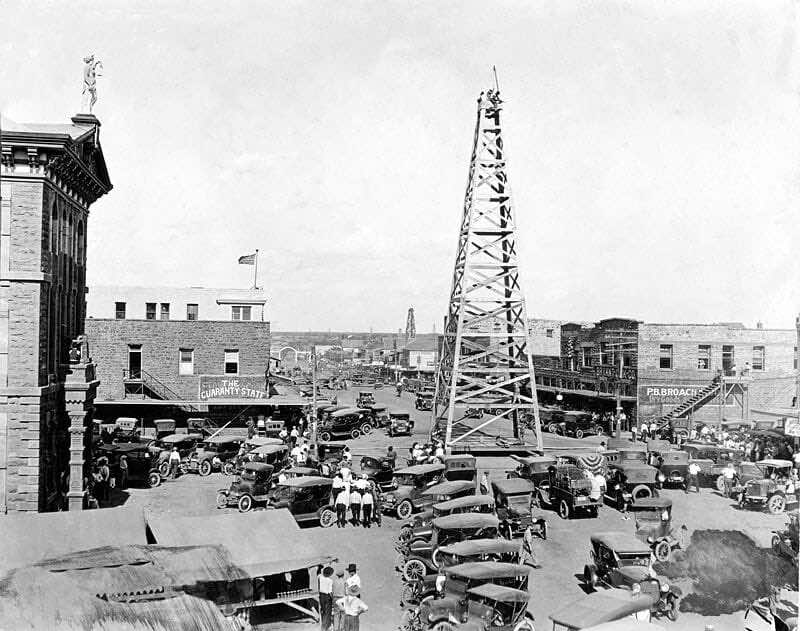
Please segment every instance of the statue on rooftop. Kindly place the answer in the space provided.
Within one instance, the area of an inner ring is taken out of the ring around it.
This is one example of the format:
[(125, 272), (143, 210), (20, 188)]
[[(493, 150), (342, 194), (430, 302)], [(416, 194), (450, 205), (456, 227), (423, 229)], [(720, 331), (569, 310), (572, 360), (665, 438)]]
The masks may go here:
[(91, 114), (93, 107), (97, 100), (96, 85), (96, 76), (102, 76), (101, 71), (103, 67), (101, 60), (95, 60), (94, 55), (91, 54), (84, 58), (82, 101), (81, 112)]

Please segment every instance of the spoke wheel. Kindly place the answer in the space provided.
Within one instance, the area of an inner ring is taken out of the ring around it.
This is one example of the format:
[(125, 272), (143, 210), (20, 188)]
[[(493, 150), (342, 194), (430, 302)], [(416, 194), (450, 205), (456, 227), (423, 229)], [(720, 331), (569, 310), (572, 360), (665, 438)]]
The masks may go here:
[(233, 474), (235, 470), (234, 466), (232, 462), (225, 462), (222, 469), (224, 474), (229, 476)]
[(404, 584), (401, 593), (401, 601), (404, 606), (414, 606), (419, 604), (419, 598), (421, 591), (421, 585), (417, 580), (412, 582), (408, 582)]
[(724, 477), (723, 475), (719, 475), (716, 480), (715, 486), (718, 491), (719, 492), (724, 494), (725, 487), (724, 482)]
[(329, 508), (324, 508), (320, 514), (320, 527), (327, 528), (333, 526), (336, 522), (337, 518), (335, 512)]
[(434, 625), (431, 629), (431, 631), (455, 631), (455, 627), (448, 621), (440, 621)]
[(321, 442), (328, 442), (331, 440), (331, 436), (330, 432), (324, 431), (320, 433), (319, 438)]
[(426, 568), (423, 562), (418, 559), (410, 559), (403, 564), (403, 577), (408, 581), (419, 581), (423, 579), (426, 573)]
[(582, 439), (584, 436), (584, 432), (582, 431), (583, 430), (577, 429), (575, 433), (575, 438), (578, 439)]
[(148, 475), (148, 483), (151, 488), (157, 487), (161, 484), (162, 478), (161, 474), (157, 471), (153, 470)]
[(205, 460), (200, 463), (198, 470), (200, 475), (204, 477), (211, 474), (212, 470), (211, 461)]
[(410, 526), (403, 526), (400, 531), (398, 538), (401, 543), (406, 543), (410, 540), (413, 535), (413, 528)]
[(656, 544), (654, 551), (655, 556), (657, 560), (661, 562), (665, 562), (669, 560), (671, 551), (669, 543), (666, 541), (661, 541)]
[(216, 495), (216, 506), (219, 508), (227, 508), (227, 501), (228, 497), (226, 493), (221, 492)]
[(368, 423), (364, 423), (361, 427), (361, 432), (366, 435), (370, 434), (372, 430), (372, 426)]
[(253, 502), (251, 497), (248, 495), (244, 495), (239, 499), (238, 504), (238, 510), (243, 513), (251, 510)]
[(398, 518), (403, 520), (408, 519), (411, 515), (413, 511), (413, 506), (408, 500), (404, 500), (398, 505), (396, 510)]
[(775, 494), (767, 502), (767, 508), (770, 514), (779, 514), (783, 513), (786, 507), (786, 500), (784, 496)]
[(566, 500), (561, 500), (559, 507), (559, 516), (563, 519), (569, 519), (571, 512), (570, 507)]
[(352, 439), (355, 439), (359, 438), (361, 434), (359, 430), (357, 429), (353, 429), (350, 433), (350, 435)]

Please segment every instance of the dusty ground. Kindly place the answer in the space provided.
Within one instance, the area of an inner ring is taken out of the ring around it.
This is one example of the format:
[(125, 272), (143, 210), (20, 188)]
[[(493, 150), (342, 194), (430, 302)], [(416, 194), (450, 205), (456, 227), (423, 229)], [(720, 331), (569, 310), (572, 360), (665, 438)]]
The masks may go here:
[[(577, 576), (588, 559), (588, 541), (591, 533), (601, 530), (634, 531), (633, 520), (624, 521), (615, 509), (607, 506), (596, 519), (561, 520), (555, 513), (545, 512), (550, 528), (550, 537), (545, 543), (537, 539), (541, 569), (535, 570), (531, 578), (531, 599), (529, 607), (540, 629), (550, 628), (549, 614), (584, 594)], [(357, 562), (364, 586), (363, 597), (371, 609), (362, 618), (362, 630), (396, 629), (401, 616), (399, 604), (400, 580), (393, 570), (395, 553), (393, 547), (399, 528), (398, 520), (386, 517), (380, 529), (314, 529), (314, 536), (342, 563)], [(768, 547), (772, 530), (783, 527), (786, 518), (753, 511), (740, 511), (714, 491), (704, 488), (700, 494), (685, 495), (682, 491), (667, 490), (663, 493), (674, 500), (674, 527), (686, 524), (690, 535), (696, 530), (738, 530), (754, 540), (758, 547)], [(207, 478), (189, 475), (155, 489), (131, 489), (126, 504), (140, 506), (149, 511), (201, 514), (215, 512), (216, 490), (227, 485), (229, 479), (221, 474), (213, 474)], [(711, 623), (717, 631), (738, 631), (743, 628), (743, 611), (724, 616), (704, 617), (691, 613), (683, 613), (675, 624), (665, 619), (656, 622), (675, 631), (696, 631)], [(417, 434), (413, 437), (394, 438), (391, 442), (402, 457), (414, 440), (426, 440), (430, 413), (415, 413), (412, 394), (404, 394), (399, 401), (391, 390), (378, 390), (375, 395), (378, 402), (407, 409), (415, 414)], [(350, 442), (356, 463), (362, 455), (375, 455), (384, 452), (391, 440), (381, 431), (374, 431), (371, 435)], [(479, 466), (497, 477), (505, 477), (505, 471), (513, 468), (513, 461), (505, 458), (488, 458), (479, 460)], [(315, 628), (309, 622), (299, 621), (264, 626), (273, 630)], [(340, 395), (340, 401), (347, 403), (355, 397), (355, 390)], [(581, 442), (590, 442), (597, 440), (588, 438)]]

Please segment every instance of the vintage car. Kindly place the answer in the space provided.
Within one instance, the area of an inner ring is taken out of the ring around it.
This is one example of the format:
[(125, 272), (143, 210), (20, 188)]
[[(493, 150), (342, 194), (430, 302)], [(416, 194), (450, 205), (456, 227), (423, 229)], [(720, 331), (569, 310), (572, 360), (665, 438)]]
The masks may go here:
[(269, 508), (287, 508), (299, 524), (317, 520), (324, 529), (336, 524), (336, 513), (331, 501), (332, 478), (316, 476), (305, 476), (289, 479), (275, 486), (269, 494)]
[(232, 438), (228, 436), (213, 436), (198, 444), (196, 448), (189, 456), (186, 467), (188, 472), (198, 473), (202, 476), (208, 476), (214, 471), (222, 471), (227, 475), (231, 475), (235, 469), (234, 461), (240, 449), (241, 439)]
[[(316, 454), (313, 458), (309, 455), (310, 460), (307, 464), (320, 467), (326, 465), (333, 468), (341, 463), (346, 445), (342, 443), (320, 442), (316, 444)], [(312, 455), (314, 450), (312, 448)]]
[(798, 513), (796, 511), (790, 515), (785, 529), (780, 531), (773, 531), (773, 536), (771, 542), (771, 548), (776, 555), (782, 555), (797, 562), (799, 550), (799, 543), (798, 539), (800, 526)]
[(379, 405), (375, 405), (367, 406), (363, 408), (368, 410), (372, 420), (372, 424), (373, 428), (388, 428), (390, 423), (390, 414), (387, 406)]
[(770, 595), (754, 601), (747, 609), (744, 616), (744, 631), (796, 631), (798, 624), (798, 611), (800, 603), (800, 597), (797, 590), (785, 586), (781, 588), (773, 587), (770, 591)]
[(318, 476), (319, 472), (316, 468), (308, 467), (293, 466), (293, 467), (288, 468), (281, 471), (281, 476), (287, 479), (291, 479), (312, 476)]
[(501, 532), (509, 539), (523, 535), (528, 526), (543, 539), (547, 540), (547, 525), (546, 520), (542, 518), (534, 519), (532, 515), (532, 507), (535, 488), (531, 482), (522, 478), (509, 478), (511, 479), (492, 481), (492, 490), (496, 505), (496, 513), (500, 521)]
[(389, 436), (392, 437), (402, 435), (412, 436), (414, 426), (414, 422), (411, 418), (409, 412), (397, 411), (393, 410), (389, 412), (389, 423), (387, 431)]
[(213, 434), (217, 431), (217, 427), (215, 423), (209, 419), (204, 417), (191, 417), (187, 419), (187, 427), (189, 432), (194, 433), (199, 433), (205, 436), (209, 436)]
[(434, 504), (432, 508), (414, 516), (414, 519), (401, 527), (398, 539), (402, 544), (420, 536), (421, 529), (427, 529), (428, 533), (423, 536), (429, 536), (430, 527), (433, 519), (449, 515), (472, 512), (479, 513), (494, 514), (495, 505), (494, 500), (490, 495), (473, 495), (464, 496)]
[[(414, 522), (408, 522), (401, 527), (400, 540), (403, 540), (404, 535), (408, 534), (407, 527), (411, 526), (412, 530), (407, 540), (428, 539), (431, 535), (431, 524), (433, 519), (444, 516), (451, 513), (440, 511), (440, 515), (431, 507), (457, 499), (469, 499), (479, 497), (475, 495), (475, 483), (468, 481), (449, 481), (445, 480), (430, 487), (422, 492), (420, 500), (417, 506), (422, 509), (427, 509), (415, 516)], [(457, 511), (461, 512), (491, 512), (489, 511)]]
[(629, 620), (635, 625), (629, 631), (651, 631), (643, 627), (650, 619), (650, 610), (654, 603), (653, 596), (639, 592), (635, 594), (630, 591), (616, 588), (610, 588), (599, 592), (593, 592), (579, 599), (568, 604), (549, 616), (553, 622), (552, 631), (580, 631), (610, 622), (621, 620)]
[(396, 514), (398, 518), (404, 520), (408, 519), (415, 510), (420, 510), (423, 505), (422, 494), (426, 489), (436, 484), (443, 479), (444, 464), (423, 464), (396, 470), (392, 482), (392, 490), (381, 495), (381, 504), (383, 512)]
[(582, 469), (574, 465), (556, 465), (549, 467), (549, 479), (546, 484), (542, 482), (537, 489), (540, 505), (544, 507), (551, 507), (557, 510), (562, 519), (569, 519), (579, 511), (593, 517), (597, 517), (603, 499), (591, 497), (591, 483), (586, 477)]
[(359, 391), (357, 395), (356, 404), (355, 404), (358, 408), (362, 408), (376, 404), (375, 398), (373, 393), (368, 391)]
[(286, 443), (279, 438), (253, 435), (253, 437), (246, 439), (243, 443), (245, 450), (249, 452), (254, 449), (266, 445), (283, 445)]
[(157, 458), (159, 471), (163, 477), (168, 477), (170, 470), (170, 465), (169, 458), (173, 448), (177, 448), (181, 459), (181, 463), (185, 466), (189, 456), (194, 450), (197, 444), (204, 438), (200, 433), (178, 434), (176, 433), (165, 436), (155, 441), (152, 446), (157, 452)]
[(272, 486), (273, 467), (269, 464), (254, 462), (249, 462), (244, 464), (240, 474), (235, 477), (228, 489), (222, 489), (218, 491), (216, 502), (218, 508), (225, 508), (229, 506), (236, 506), (240, 512), (247, 512), (252, 509), (255, 504), (267, 504), (269, 497), (269, 492)]
[[(539, 485), (543, 483), (549, 486), (549, 468), (556, 465), (556, 458), (549, 456), (520, 456), (512, 455), (511, 458), (515, 460), (518, 464), (515, 470), (507, 474), (507, 478), (523, 478), (529, 481), (538, 489)], [(538, 493), (536, 498), (538, 502)]]
[(606, 476), (606, 491), (605, 496), (620, 509), (627, 505), (633, 504), (642, 499), (657, 496), (657, 491), (656, 487), (665, 476), (654, 467), (631, 460), (608, 466)]
[(131, 417), (118, 417), (114, 424), (114, 428), (112, 431), (113, 441), (118, 443), (123, 442), (139, 442), (143, 424), (137, 418)]
[(95, 447), (95, 454), (99, 457), (105, 456), (108, 460), (108, 464), (112, 477), (119, 479), (120, 473), (119, 469), (120, 459), (125, 456), (128, 467), (128, 484), (143, 484), (150, 488), (159, 486), (162, 481), (162, 477), (149, 444), (145, 442), (127, 442)]
[[(423, 601), (420, 607), (420, 618), (436, 629), (437, 623), (449, 621), (453, 618), (460, 621), (467, 610), (467, 601), (465, 597), (469, 590), (485, 584), (490, 584), (527, 591), (530, 568), (523, 565), (488, 561), (468, 563), (445, 568), (445, 580), (443, 592), (439, 598), (435, 587), (436, 575), (426, 577), (422, 584), (406, 583), (406, 587), (419, 585), (418, 598)], [(427, 599), (426, 596), (435, 596)]]
[(417, 392), (415, 399), (415, 409), (423, 411), (428, 411), (433, 409), (434, 392)]
[(765, 506), (770, 514), (779, 514), (790, 508), (797, 506), (797, 494), (786, 492), (793, 464), (788, 460), (767, 459), (754, 464), (756, 465), (753, 471), (753, 477), (748, 476), (743, 478), (736, 486), (733, 492), (738, 498), (739, 507)]
[(318, 436), (321, 441), (327, 442), (334, 438), (340, 438), (347, 437), (355, 439), (362, 435), (371, 433), (372, 429), (372, 420), (370, 415), (367, 410), (356, 408), (346, 408), (332, 412), (326, 421), (318, 424)]
[(259, 462), (269, 464), (273, 467), (276, 475), (283, 469), (289, 466), (289, 450), (287, 445), (283, 444), (278, 445), (272, 444), (268, 444), (257, 447), (249, 452), (248, 451), (247, 457), (250, 462)]
[(436, 571), (442, 561), (438, 556), (440, 547), (464, 540), (473, 539), (493, 538), (498, 536), (498, 530), (499, 522), (496, 516), (490, 514), (474, 513), (464, 513), (451, 515), (434, 519), (432, 523), (432, 532), (429, 539), (416, 539), (406, 546), (398, 545), (397, 550), (404, 556), (399, 568), (405, 580), (410, 581), (420, 579), (430, 571)]
[(331, 414), (337, 411), (344, 409), (347, 409), (351, 406), (343, 405), (328, 405), (317, 409), (317, 419), (319, 424), (325, 423), (329, 418)]
[(477, 476), (477, 468), (475, 456), (468, 454), (453, 454), (444, 457), (445, 474), (445, 478), (449, 480), (464, 480), (475, 481)]
[(534, 631), (534, 619), (527, 609), (530, 596), (527, 591), (487, 583), (466, 591), (466, 608), (459, 621), (443, 621), (430, 628), (436, 631)]
[(359, 465), (361, 473), (367, 475), (368, 479), (374, 481), (381, 491), (387, 491), (391, 488), (394, 475), (394, 470), (390, 461), (386, 458), (377, 458), (369, 456), (365, 456), (361, 458)]
[(659, 497), (643, 498), (632, 504), (631, 508), (635, 520), (636, 536), (639, 540), (649, 545), (658, 561), (665, 562), (669, 560), (672, 550), (680, 548), (680, 541), (675, 537), (672, 527), (672, 500)]
[(692, 442), (683, 444), (682, 449), (689, 454), (689, 462), (698, 464), (700, 468), (698, 479), (701, 486), (715, 486), (720, 475), (728, 462), (733, 462), (735, 466), (744, 459), (743, 451), (726, 448), (720, 445), (698, 442)]
[(687, 482), (689, 459), (689, 454), (683, 450), (669, 449), (661, 452), (650, 452), (650, 464), (658, 469), (665, 479), (656, 486), (663, 487), (677, 487), (685, 490)]
[(591, 535), (591, 562), (584, 567), (583, 580), (587, 590), (593, 590), (599, 585), (628, 589), (652, 596), (654, 600), (650, 613), (665, 614), (671, 621), (677, 619), (680, 590), (651, 576), (650, 569), (651, 547), (634, 536), (618, 532), (605, 532)]
[[(567, 436), (573, 436), (579, 440), (588, 434), (603, 435), (605, 431), (601, 423), (594, 421), (590, 413), (575, 411), (564, 411), (561, 416), (560, 420), (553, 420), (548, 425), (549, 429), (554, 422), (556, 424), (555, 433)], [(548, 430), (553, 432), (553, 428)]]
[(437, 556), (441, 567), (446, 567), (463, 563), (481, 561), (496, 561), (508, 563), (519, 563), (521, 547), (519, 543), (502, 538), (494, 538), (490, 539), (471, 539), (440, 547)]

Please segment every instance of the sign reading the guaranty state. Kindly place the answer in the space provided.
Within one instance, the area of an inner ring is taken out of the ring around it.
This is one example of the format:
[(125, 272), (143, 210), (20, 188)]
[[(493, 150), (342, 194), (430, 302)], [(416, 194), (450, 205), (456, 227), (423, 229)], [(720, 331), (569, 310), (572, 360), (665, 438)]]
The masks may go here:
[(204, 401), (227, 399), (264, 399), (268, 397), (265, 388), (265, 376), (206, 375), (201, 375), (199, 382), (199, 400)]
[(702, 387), (694, 384), (654, 384), (652, 385), (638, 385), (638, 394), (639, 404), (676, 403), (680, 403), (696, 395)]

